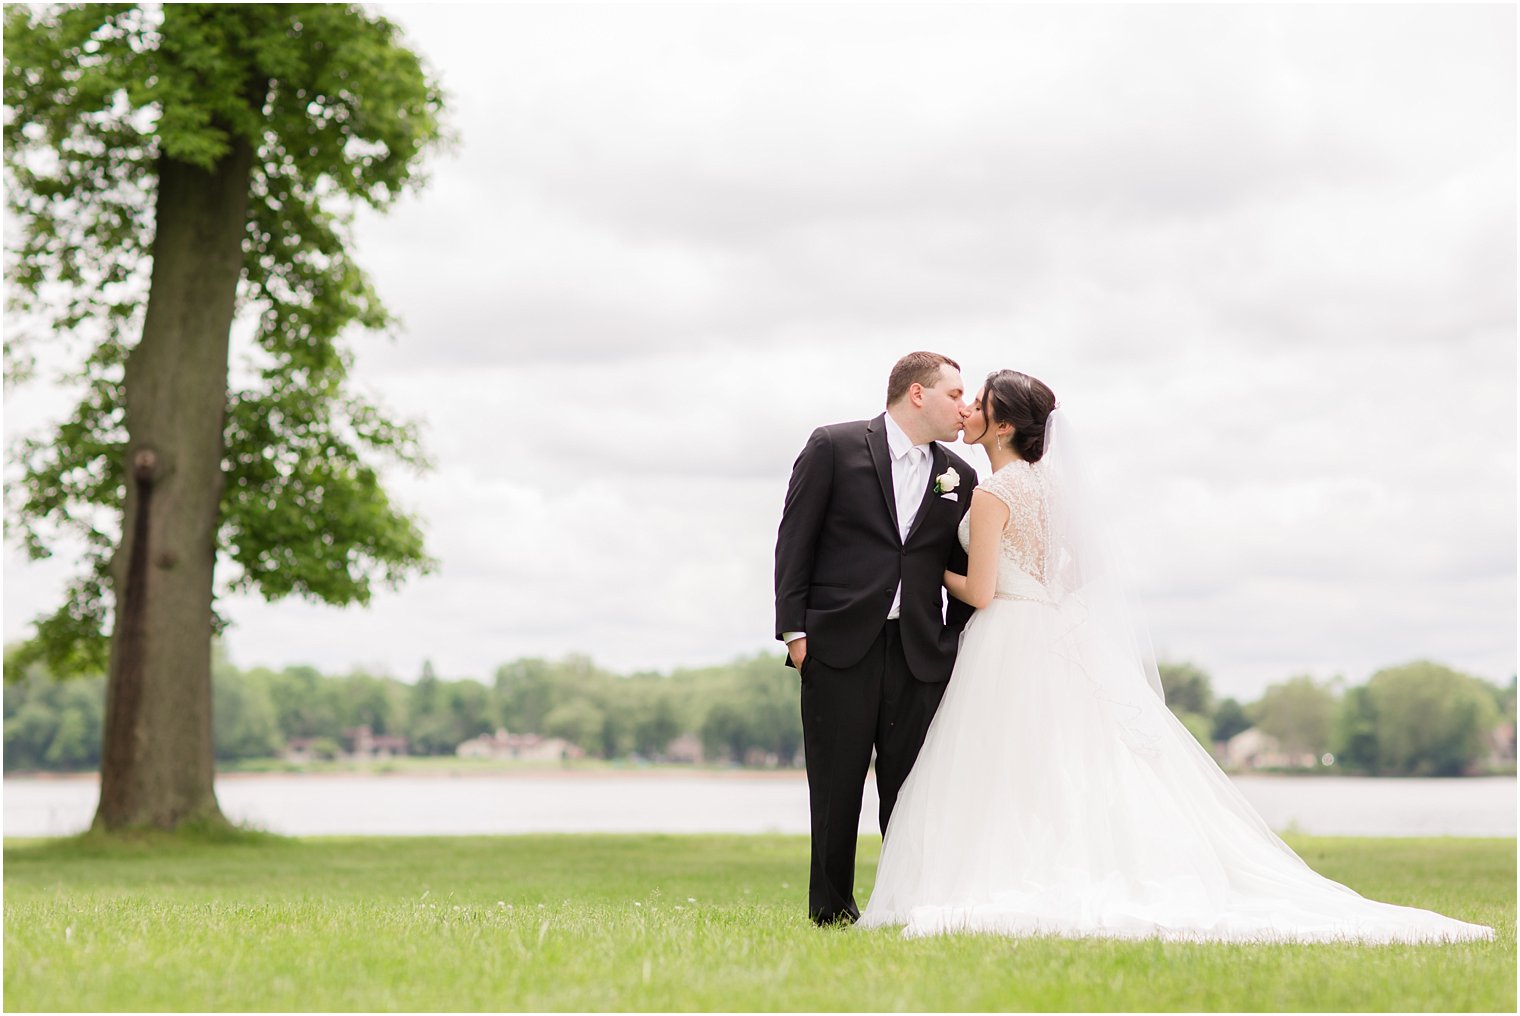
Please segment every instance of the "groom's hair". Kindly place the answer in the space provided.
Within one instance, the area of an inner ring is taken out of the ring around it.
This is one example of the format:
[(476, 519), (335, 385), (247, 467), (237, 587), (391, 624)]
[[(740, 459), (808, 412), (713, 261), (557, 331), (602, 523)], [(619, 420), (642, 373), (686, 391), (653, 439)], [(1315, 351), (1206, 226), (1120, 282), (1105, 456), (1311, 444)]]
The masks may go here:
[(944, 355), (925, 351), (915, 351), (904, 356), (896, 362), (889, 376), (887, 392), (887, 407), (893, 405), (907, 394), (912, 384), (917, 383), (929, 389), (939, 380), (941, 365), (948, 365), (959, 372), (960, 365)]

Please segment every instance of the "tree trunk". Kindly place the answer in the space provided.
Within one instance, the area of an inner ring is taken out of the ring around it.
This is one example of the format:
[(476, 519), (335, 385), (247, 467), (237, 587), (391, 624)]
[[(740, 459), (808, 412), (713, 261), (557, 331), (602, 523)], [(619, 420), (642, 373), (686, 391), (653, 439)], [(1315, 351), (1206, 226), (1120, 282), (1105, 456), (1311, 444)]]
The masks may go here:
[(137, 826), (175, 827), (189, 820), (222, 819), (214, 790), (211, 702), (212, 593), (221, 492), (230, 331), (241, 269), (253, 150), (241, 139), (211, 172), (165, 157), (160, 159), (150, 291), (142, 337), (124, 368), (125, 420), (128, 437), (127, 488), (121, 540), (111, 564), (117, 614), (112, 637), (97, 827), (112, 829)]

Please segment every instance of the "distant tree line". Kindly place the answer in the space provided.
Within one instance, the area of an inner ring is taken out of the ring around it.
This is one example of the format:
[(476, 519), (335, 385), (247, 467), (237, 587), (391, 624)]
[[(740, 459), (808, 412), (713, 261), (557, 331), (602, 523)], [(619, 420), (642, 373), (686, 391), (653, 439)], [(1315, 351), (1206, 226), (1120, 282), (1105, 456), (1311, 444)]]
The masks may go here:
[[(361, 671), (329, 676), (309, 666), (239, 670), (218, 651), (213, 667), (214, 751), (219, 762), (279, 757), (292, 739), (312, 740), (317, 754), (338, 755), (353, 728), (368, 727), (376, 735), (403, 735), (412, 756), (452, 756), (462, 742), (498, 729), (563, 738), (596, 758), (661, 757), (673, 740), (688, 732), (699, 738), (707, 760), (791, 764), (802, 744), (795, 675), (772, 653), (709, 668), (617, 675), (578, 655), (559, 660), (521, 659), (499, 667), (490, 683), (472, 679), (444, 680), (427, 663), (414, 683)], [(52, 679), (41, 664), (15, 665), (7, 660), (4, 699), (4, 770), (86, 770), (100, 763), (105, 678)]]
[[(1379, 670), (1365, 684), (1348, 687), (1339, 679), (1322, 682), (1303, 674), (1269, 686), (1258, 700), (1245, 705), (1230, 697), (1216, 702), (1209, 674), (1189, 663), (1164, 663), (1159, 667), (1168, 705), (1201, 743), (1214, 749), (1252, 727), (1273, 739), (1286, 755), (1331, 759), (1338, 770), (1376, 775), (1451, 776), (1482, 770), (1504, 743), (1508, 745), (1507, 763), (1501, 759), (1495, 769), (1513, 771), (1516, 710), (1516, 678), (1503, 687), (1433, 662), (1421, 661)], [(1495, 736), (1507, 728), (1507, 737)]]
[[(452, 756), (463, 741), (501, 729), (563, 738), (598, 759), (661, 758), (676, 738), (693, 734), (710, 762), (791, 765), (802, 745), (795, 673), (784, 667), (778, 654), (763, 654), (708, 668), (620, 675), (599, 668), (583, 655), (558, 660), (522, 659), (498, 667), (491, 681), (441, 679), (429, 663), (413, 683), (361, 671), (328, 676), (309, 666), (240, 670), (218, 652), (213, 669), (215, 753), (220, 762), (280, 757), (293, 738), (307, 739), (323, 753), (337, 755), (354, 728), (405, 737), (410, 755)], [(1365, 684), (1347, 688), (1301, 675), (1270, 686), (1255, 703), (1215, 698), (1210, 674), (1192, 663), (1163, 663), (1160, 670), (1169, 706), (1200, 742), (1212, 748), (1254, 726), (1294, 755), (1333, 756), (1336, 769), (1379, 775), (1458, 775), (1482, 767), (1493, 751), (1495, 729), (1515, 723), (1516, 681), (1501, 687), (1437, 664), (1418, 662), (1379, 671)], [(53, 681), (40, 664), (13, 667), (7, 660), (4, 699), (4, 766), (6, 770), (87, 770), (100, 764), (104, 678)]]

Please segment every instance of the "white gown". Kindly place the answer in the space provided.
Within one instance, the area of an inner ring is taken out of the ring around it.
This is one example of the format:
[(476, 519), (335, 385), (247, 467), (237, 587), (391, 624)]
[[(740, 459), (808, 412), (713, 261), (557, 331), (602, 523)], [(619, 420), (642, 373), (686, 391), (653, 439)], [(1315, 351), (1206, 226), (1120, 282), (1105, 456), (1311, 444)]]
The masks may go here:
[[(1104, 653), (1071, 648), (1072, 605), (1047, 589), (1044, 576), (1047, 491), (1043, 465), (1014, 461), (980, 486), (1009, 505), (994, 601), (973, 615), (964, 632), (955, 669), (914, 768), (901, 790), (886, 834), (875, 887), (859, 926), (903, 925), (908, 937), (965, 931), (1021, 935), (1148, 937), (1189, 940), (1414, 942), (1491, 939), (1493, 930), (1423, 910), (1372, 901), (1314, 872), (1267, 827), (1196, 740), (1153, 692), (1118, 698), (1090, 673)], [(969, 512), (959, 536), (969, 546)]]

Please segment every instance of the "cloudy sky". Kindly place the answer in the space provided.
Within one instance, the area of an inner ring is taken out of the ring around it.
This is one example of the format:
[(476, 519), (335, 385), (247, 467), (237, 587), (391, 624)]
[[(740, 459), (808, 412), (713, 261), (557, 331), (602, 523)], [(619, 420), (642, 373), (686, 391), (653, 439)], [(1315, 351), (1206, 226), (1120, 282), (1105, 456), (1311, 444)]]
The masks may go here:
[[(431, 163), (431, 184), (385, 217), (360, 220), (359, 253), (405, 326), (395, 342), (359, 335), (359, 383), (400, 414), (424, 420), (435, 472), (391, 478), (398, 500), (423, 516), (440, 570), (362, 609), (231, 599), (229, 651), (239, 665), (371, 666), (411, 679), (428, 657), (445, 676), (485, 676), (510, 658), (581, 652), (616, 670), (705, 664), (772, 647), (773, 541), (790, 464), (813, 426), (880, 413), (887, 371), (901, 353), (925, 347), (958, 358), (969, 381), (1006, 366), (1036, 374), (1054, 387), (1115, 501), (1158, 649), (1206, 667), (1223, 693), (1249, 696), (1295, 672), (1362, 681), (1378, 667), (1428, 656), (1504, 682), (1516, 660), (1516, 31), (1514, 7), (555, 6), (386, 8), (442, 78), (458, 143)], [(21, 638), (70, 573), (69, 561), (32, 565), (6, 547), (4, 638)], [(45, 386), (6, 394), (7, 441), (59, 413), (67, 397)]]

